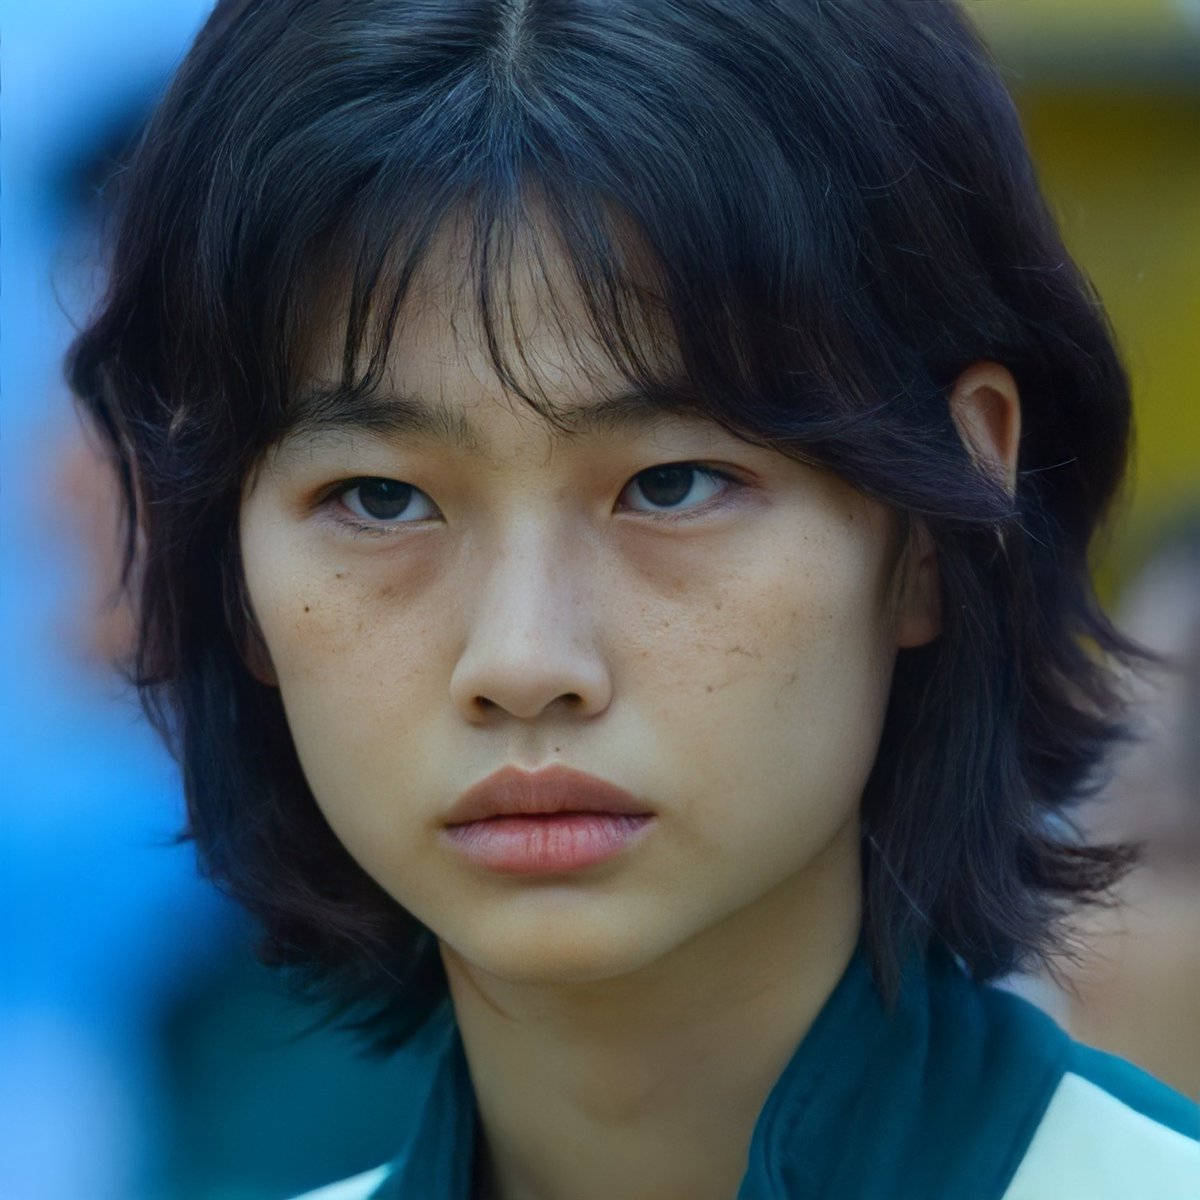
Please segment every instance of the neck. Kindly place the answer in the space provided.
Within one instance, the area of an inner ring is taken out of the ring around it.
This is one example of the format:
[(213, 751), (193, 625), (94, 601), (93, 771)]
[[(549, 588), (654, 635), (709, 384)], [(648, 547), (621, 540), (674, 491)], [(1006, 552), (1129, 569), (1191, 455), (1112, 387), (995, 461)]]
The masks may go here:
[(442, 954), (478, 1104), (486, 1157), (487, 1194), (498, 1200), (609, 1200), (614, 1194), (632, 1200), (728, 1200), (738, 1189), (758, 1114), (774, 1084), (843, 973), (856, 945), (861, 919), (858, 822), (850, 822), (804, 871), (635, 974), (585, 984), (551, 985), (503, 980), (482, 972), (443, 944)]

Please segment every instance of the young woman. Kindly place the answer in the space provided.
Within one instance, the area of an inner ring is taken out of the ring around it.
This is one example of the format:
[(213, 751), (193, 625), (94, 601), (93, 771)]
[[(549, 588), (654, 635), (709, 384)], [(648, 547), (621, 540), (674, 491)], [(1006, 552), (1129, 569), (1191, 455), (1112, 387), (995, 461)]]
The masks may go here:
[(1072, 906), (1101, 897), (1131, 859), (1124, 847), (1081, 845), (1063, 815), (1090, 787), (1121, 722), (1111, 657), (1133, 654), (1096, 607), (1087, 576), (1087, 544), (1123, 473), (1129, 393), (1097, 300), (1069, 259), (1041, 200), (1009, 97), (961, 14), (943, 0), (222, 0), (177, 75), (130, 165), (107, 302), (72, 351), (71, 382), (110, 445), (125, 485), (140, 634), (134, 670), (150, 713), (179, 756), (203, 868), (263, 919), (269, 958), (298, 970), (380, 1048), (411, 1044), (422, 1111), (391, 1163), (321, 1193), (331, 1197), (684, 1200), (770, 1197), (1185, 1200), (1200, 1180), (1196, 1106), (1131, 1067), (1075, 1044), (1043, 1015), (986, 981), (1058, 950)]

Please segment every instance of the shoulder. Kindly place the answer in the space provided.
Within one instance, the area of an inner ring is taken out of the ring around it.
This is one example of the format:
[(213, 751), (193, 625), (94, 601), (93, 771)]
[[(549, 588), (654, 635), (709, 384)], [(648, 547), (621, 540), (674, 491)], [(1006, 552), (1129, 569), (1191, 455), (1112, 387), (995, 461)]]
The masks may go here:
[(390, 1169), (386, 1164), (355, 1176), (317, 1189), (295, 1198), (295, 1200), (368, 1200), (388, 1176)]
[(1129, 1200), (1194, 1200), (1200, 1193), (1200, 1107), (1123, 1059), (1071, 1042), (1063, 1072), (1002, 1200)]
[(962, 1134), (963, 1162), (973, 1162), (974, 1183), (963, 1188), (962, 1195), (980, 1196), (978, 1168), (995, 1169), (995, 1196), (1004, 1200), (1188, 1200), (1200, 1199), (1200, 1106), (1127, 1061), (1075, 1042), (1049, 1015), (1007, 989), (973, 982), (948, 971), (934, 996), (935, 1042), (944, 1042), (955, 1062), (975, 1062), (975, 1071), (962, 1076), (951, 1090), (971, 1131), (947, 1117), (942, 1128)]

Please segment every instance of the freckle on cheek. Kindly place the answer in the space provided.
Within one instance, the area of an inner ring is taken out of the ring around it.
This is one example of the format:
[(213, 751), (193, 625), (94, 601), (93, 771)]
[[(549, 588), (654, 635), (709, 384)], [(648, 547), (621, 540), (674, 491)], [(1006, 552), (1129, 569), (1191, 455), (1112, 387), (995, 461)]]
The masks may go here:
[(739, 655), (752, 658), (761, 658), (762, 655), (746, 649), (740, 645), (734, 645), (726, 650), (726, 655)]

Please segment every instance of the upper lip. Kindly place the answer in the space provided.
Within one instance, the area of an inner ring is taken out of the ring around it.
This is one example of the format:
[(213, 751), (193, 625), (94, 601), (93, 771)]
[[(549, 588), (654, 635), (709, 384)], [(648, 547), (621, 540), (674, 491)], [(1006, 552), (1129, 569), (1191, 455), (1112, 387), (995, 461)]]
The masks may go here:
[(630, 793), (604, 780), (558, 764), (530, 773), (513, 766), (503, 767), (471, 787), (461, 795), (445, 817), (445, 825), (457, 825), (504, 815), (531, 815), (570, 812), (602, 812), (646, 815), (651, 810)]

